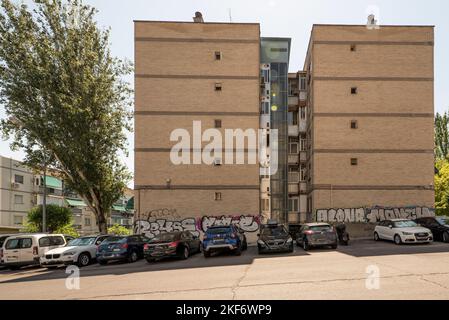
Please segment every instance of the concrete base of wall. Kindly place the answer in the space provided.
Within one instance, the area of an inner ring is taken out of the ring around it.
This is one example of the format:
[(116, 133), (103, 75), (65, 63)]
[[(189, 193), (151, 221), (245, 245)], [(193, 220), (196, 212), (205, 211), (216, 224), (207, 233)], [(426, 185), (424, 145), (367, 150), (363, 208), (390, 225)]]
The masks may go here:
[(375, 226), (375, 224), (361, 223), (347, 223), (346, 225), (346, 229), (349, 234), (351, 240), (352, 239), (361, 239), (372, 238)]

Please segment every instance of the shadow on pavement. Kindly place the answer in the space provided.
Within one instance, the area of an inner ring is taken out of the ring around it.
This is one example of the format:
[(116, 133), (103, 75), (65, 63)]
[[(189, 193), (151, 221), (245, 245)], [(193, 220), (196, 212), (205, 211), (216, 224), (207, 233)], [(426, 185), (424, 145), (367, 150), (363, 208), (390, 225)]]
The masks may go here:
[[(294, 253), (276, 253), (259, 255), (257, 252), (257, 247), (248, 247), (248, 251), (243, 251), (241, 256), (236, 256), (231, 253), (227, 253), (215, 254), (206, 259), (202, 254), (197, 254), (190, 257), (186, 260), (170, 259), (166, 259), (150, 263), (143, 259), (131, 264), (124, 262), (111, 262), (104, 266), (98, 264), (94, 264), (80, 269), (80, 273), (81, 277), (85, 277), (107, 275), (120, 275), (143, 272), (160, 271), (186, 269), (197, 268), (214, 267), (235, 266), (252, 264), (255, 259), (266, 259), (284, 257), (301, 256), (305, 256), (309, 254), (300, 248), (296, 247)], [(68, 277), (64, 267), (48, 270), (44, 268), (34, 267), (30, 267), (15, 271), (0, 271), (0, 276), (4, 275), (19, 276), (20, 278), (9, 279), (4, 281), (0, 278), (0, 283), (12, 283), (34, 281), (58, 279), (64, 279)]]

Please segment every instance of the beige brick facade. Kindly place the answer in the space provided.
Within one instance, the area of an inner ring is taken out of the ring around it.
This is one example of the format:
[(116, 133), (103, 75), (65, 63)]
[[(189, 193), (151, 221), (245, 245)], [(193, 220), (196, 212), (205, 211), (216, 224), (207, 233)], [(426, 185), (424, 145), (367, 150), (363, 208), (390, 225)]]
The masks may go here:
[[(170, 133), (177, 128), (186, 129), (191, 135), (193, 121), (201, 121), (202, 131), (215, 127), (215, 120), (221, 120), (220, 133), (227, 129), (259, 129), (259, 65), (260, 37), (259, 24), (193, 23), (135, 21), (135, 28), (135, 112), (135, 170), (136, 206), (137, 214), (143, 222), (137, 224), (138, 231), (153, 236), (160, 231), (171, 231), (173, 223), (184, 223), (183, 229), (192, 230), (191, 218), (197, 223), (204, 217), (250, 216), (258, 220), (259, 210), (259, 163), (241, 165), (224, 163), (220, 166), (203, 164), (189, 165), (174, 165), (170, 159), (170, 149), (177, 143), (170, 141)], [(221, 85), (221, 91), (214, 90), (217, 83)], [(221, 59), (216, 59), (216, 52), (221, 52)], [(160, 225), (150, 225), (149, 221)]]
[[(311, 145), (308, 165), (311, 169), (309, 184), (309, 209), (313, 212), (319, 209), (334, 208), (351, 208), (379, 206), (391, 207), (410, 206), (434, 207), (433, 175), (434, 171), (434, 154), (433, 118), (434, 110), (433, 85), (433, 27), (382, 26), (374, 31), (362, 26), (314, 25), (305, 66), (308, 70), (310, 79), (309, 90), (310, 119), (309, 134)], [(357, 159), (357, 165), (350, 165), (353, 158)], [(356, 128), (351, 128), (351, 121), (356, 121)], [(354, 87), (356, 92), (351, 92)]]

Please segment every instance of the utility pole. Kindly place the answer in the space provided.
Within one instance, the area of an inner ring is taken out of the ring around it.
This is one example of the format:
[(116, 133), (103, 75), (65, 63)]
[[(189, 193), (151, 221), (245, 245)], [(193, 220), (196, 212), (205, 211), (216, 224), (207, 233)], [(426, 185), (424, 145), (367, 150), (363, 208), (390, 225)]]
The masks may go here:
[(42, 232), (45, 233), (46, 233), (47, 229), (46, 222), (46, 175), (47, 167), (45, 150), (44, 149), (43, 164), (43, 170), (44, 174), (43, 183), (43, 196), (42, 215)]

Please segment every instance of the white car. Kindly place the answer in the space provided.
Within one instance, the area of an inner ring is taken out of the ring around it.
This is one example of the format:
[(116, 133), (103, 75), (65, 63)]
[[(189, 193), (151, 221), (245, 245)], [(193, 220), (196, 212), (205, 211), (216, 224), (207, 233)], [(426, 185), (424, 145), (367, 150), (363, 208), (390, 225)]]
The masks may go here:
[(95, 259), (97, 246), (110, 235), (101, 235), (97, 236), (93, 236), (87, 236), (74, 239), (69, 242), (66, 246), (48, 251), (45, 255), (40, 258), (40, 266), (48, 268), (53, 268), (58, 266), (75, 264), (80, 267), (83, 267), (88, 265)]
[(433, 235), (430, 229), (422, 227), (411, 220), (405, 219), (392, 219), (380, 222), (374, 229), (374, 240), (378, 241), (381, 239), (394, 241), (398, 245), (404, 243), (429, 243), (433, 241)]
[(29, 265), (40, 265), (40, 257), (44, 256), (49, 251), (56, 248), (66, 246), (66, 241), (63, 234), (19, 234), (6, 238), (2, 248), (3, 254), (3, 265), (7, 268), (14, 270)]

